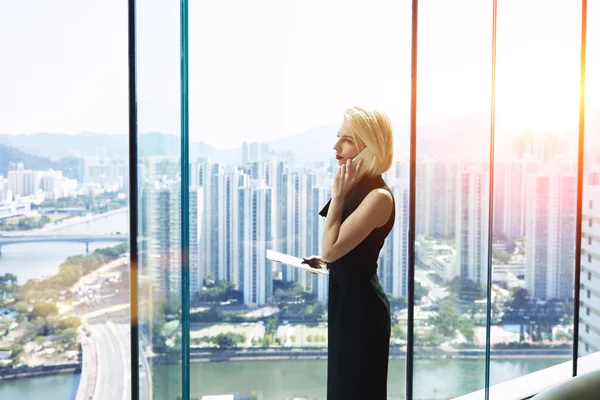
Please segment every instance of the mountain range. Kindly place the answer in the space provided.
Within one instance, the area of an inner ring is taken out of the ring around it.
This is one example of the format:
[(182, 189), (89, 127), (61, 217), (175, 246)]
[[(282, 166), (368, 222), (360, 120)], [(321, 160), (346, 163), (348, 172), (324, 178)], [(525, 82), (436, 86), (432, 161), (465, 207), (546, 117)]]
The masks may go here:
[[(128, 157), (128, 135), (112, 135), (101, 133), (83, 132), (75, 135), (69, 135), (57, 133), (38, 133), (27, 135), (16, 135), (0, 134), (0, 144), (17, 150), (23, 153), (55, 161), (66, 158), (104, 154), (112, 158)], [(418, 153), (434, 157), (445, 157), (449, 155), (456, 158), (470, 158), (477, 154), (486, 157), (489, 151), (489, 115), (472, 115), (464, 118), (457, 118), (418, 127), (418, 136), (417, 149)], [(333, 158), (333, 146), (338, 127), (332, 124), (313, 128), (298, 134), (265, 142), (275, 151), (292, 150), (298, 162), (313, 161), (327, 161)], [(178, 155), (180, 148), (179, 137), (169, 133), (150, 132), (138, 135), (139, 156)], [(219, 149), (204, 141), (192, 141), (189, 146), (190, 152), (190, 160), (195, 160), (199, 157), (208, 157), (224, 164), (240, 164), (242, 156), (242, 146), (225, 149)], [(408, 125), (400, 125), (395, 128), (394, 146), (396, 155), (405, 154), (407, 159), (409, 154), (409, 136), (410, 130)], [(600, 113), (593, 113), (588, 119), (586, 126), (600, 126)], [(496, 144), (496, 152), (501, 154), (509, 150), (510, 144), (498, 140)], [(588, 132), (588, 139), (596, 143), (600, 142), (600, 129)], [(5, 149), (0, 158), (3, 162), (8, 154)], [(35, 163), (34, 159), (29, 159), (26, 168), (32, 168), (29, 163)], [(3, 164), (0, 173), (5, 168)]]
[(39, 170), (44, 170), (53, 169), (58, 171), (62, 171), (64, 176), (68, 178), (78, 178), (80, 163), (78, 159), (74, 157), (65, 157), (58, 160), (52, 160), (40, 156), (32, 155), (17, 149), (1, 144), (0, 145), (0, 175), (1, 176), (7, 177), (8, 170), (10, 162), (19, 163), (23, 163), (26, 169)]

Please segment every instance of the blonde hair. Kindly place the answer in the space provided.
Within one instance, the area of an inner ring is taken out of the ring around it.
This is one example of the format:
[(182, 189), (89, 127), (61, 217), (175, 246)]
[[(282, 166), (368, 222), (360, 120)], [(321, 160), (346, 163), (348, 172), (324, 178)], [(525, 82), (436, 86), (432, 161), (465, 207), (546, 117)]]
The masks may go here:
[(375, 155), (371, 164), (366, 170), (366, 174), (372, 177), (382, 174), (391, 168), (393, 157), (393, 132), (391, 123), (388, 117), (385, 113), (374, 110), (368, 110), (355, 106), (347, 109), (344, 113), (344, 122), (347, 128), (353, 136), (359, 151), (361, 151), (367, 148)]

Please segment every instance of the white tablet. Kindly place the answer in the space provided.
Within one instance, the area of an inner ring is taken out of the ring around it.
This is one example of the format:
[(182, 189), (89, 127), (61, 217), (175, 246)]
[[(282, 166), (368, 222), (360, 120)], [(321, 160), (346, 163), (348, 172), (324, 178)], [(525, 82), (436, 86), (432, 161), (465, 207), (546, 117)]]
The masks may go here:
[(303, 259), (282, 253), (272, 250), (266, 250), (266, 258), (273, 261), (283, 264), (291, 266), (308, 271), (323, 275), (329, 275), (329, 271), (326, 269), (318, 269), (310, 267), (308, 264), (302, 264)]

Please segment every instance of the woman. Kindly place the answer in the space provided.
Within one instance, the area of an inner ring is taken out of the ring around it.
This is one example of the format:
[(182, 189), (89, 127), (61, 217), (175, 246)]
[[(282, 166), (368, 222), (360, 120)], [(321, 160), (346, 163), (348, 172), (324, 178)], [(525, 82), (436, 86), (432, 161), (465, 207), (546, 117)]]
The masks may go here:
[[(388, 300), (378, 281), (377, 272), (377, 262), (381, 248), (394, 223), (395, 215), (393, 194), (380, 175), (391, 167), (393, 155), (393, 135), (390, 121), (386, 115), (380, 112), (354, 107), (347, 110), (334, 147), (339, 168), (334, 179), (331, 199), (320, 213), (326, 220), (322, 242), (322, 255), (304, 258), (304, 262), (315, 267), (325, 262), (330, 271), (328, 310), (328, 367), (327, 400), (367, 399), (371, 400), (386, 399), (390, 330), (390, 308)], [(358, 176), (363, 160), (352, 166), (351, 160), (366, 148), (374, 155), (363, 176)]]

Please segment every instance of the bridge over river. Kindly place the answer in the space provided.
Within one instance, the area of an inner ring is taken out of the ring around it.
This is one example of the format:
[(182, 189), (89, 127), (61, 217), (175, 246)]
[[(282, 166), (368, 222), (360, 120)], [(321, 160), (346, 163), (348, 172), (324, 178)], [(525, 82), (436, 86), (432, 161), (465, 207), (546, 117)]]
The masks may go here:
[(24, 234), (4, 234), (0, 235), (0, 257), (2, 253), (2, 247), (5, 246), (23, 243), (50, 242), (77, 242), (85, 244), (86, 248), (86, 254), (89, 254), (89, 243), (98, 242), (125, 242), (129, 240), (129, 234), (61, 234), (51, 233), (49, 234), (34, 234), (30, 235)]

